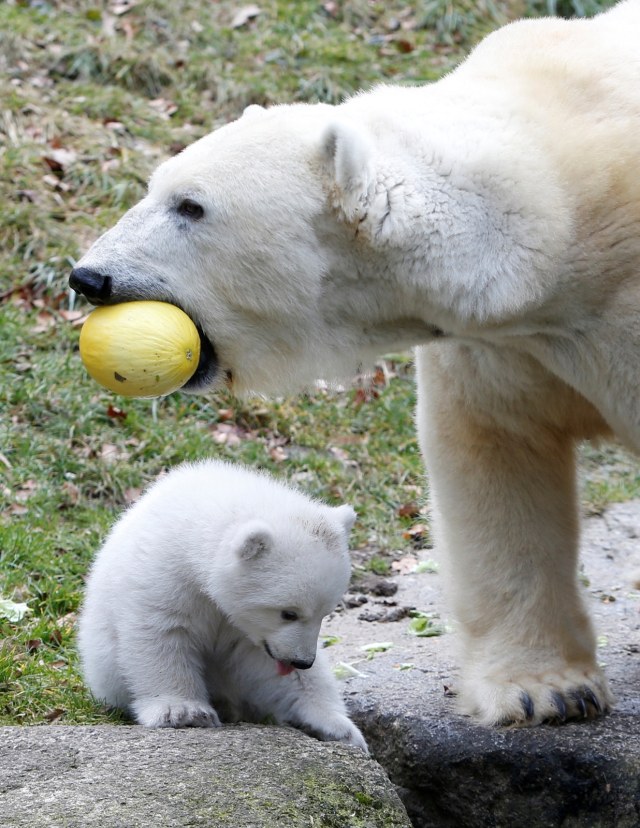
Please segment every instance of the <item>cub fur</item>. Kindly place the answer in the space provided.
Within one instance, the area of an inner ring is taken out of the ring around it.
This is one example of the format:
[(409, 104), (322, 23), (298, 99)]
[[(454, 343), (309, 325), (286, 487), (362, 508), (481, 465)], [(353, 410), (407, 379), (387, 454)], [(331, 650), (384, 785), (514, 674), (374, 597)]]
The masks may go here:
[(323, 740), (338, 740), (367, 750), (359, 729), (348, 719), (336, 681), (317, 641), (322, 619), (336, 607), (351, 577), (346, 541), (356, 515), (350, 506), (328, 507), (265, 475), (220, 462), (211, 461), (179, 467), (161, 479), (118, 521), (98, 554), (90, 572), (79, 622), (79, 646), (85, 678), (94, 695), (109, 705), (129, 711), (139, 723), (151, 727), (217, 726), (223, 721), (265, 721), (293, 725)]

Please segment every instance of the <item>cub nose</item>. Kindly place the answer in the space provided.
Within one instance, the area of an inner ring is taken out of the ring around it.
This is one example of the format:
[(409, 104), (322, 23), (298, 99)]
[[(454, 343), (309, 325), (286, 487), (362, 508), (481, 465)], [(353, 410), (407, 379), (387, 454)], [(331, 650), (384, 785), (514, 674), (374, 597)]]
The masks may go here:
[(308, 669), (312, 667), (315, 660), (313, 658), (309, 660), (291, 660), (291, 666), (295, 668), (300, 670), (304, 670)]
[(85, 267), (75, 267), (70, 274), (69, 283), (70, 287), (77, 292), (83, 294), (86, 298), (95, 303), (100, 303), (105, 301), (111, 296), (112, 288), (112, 280), (110, 276), (103, 274), (96, 270)]

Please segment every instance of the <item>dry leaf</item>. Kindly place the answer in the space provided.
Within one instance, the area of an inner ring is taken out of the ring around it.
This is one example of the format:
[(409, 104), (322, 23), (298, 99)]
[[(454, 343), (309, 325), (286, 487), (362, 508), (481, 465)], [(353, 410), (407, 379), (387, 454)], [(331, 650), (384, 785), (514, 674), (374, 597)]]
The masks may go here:
[(111, 404), (109, 404), (106, 412), (108, 417), (120, 419), (126, 419), (127, 415), (127, 412)]
[(408, 517), (412, 518), (417, 517), (420, 513), (420, 507), (417, 503), (413, 502), (408, 503), (404, 504), (398, 508), (397, 512), (400, 517)]
[(413, 556), (406, 556), (396, 561), (392, 562), (391, 569), (395, 572), (401, 575), (410, 574), (414, 572), (418, 564), (418, 559)]
[(214, 441), (220, 445), (236, 446), (240, 444), (242, 436), (245, 436), (241, 429), (233, 424), (225, 423), (218, 423), (212, 427), (212, 433)]
[(38, 488), (37, 483), (33, 480), (26, 480), (20, 487), (16, 492), (15, 496), (17, 500), (23, 502), (27, 500)]
[(67, 505), (76, 506), (79, 500), (80, 494), (79, 489), (77, 485), (70, 481), (65, 481), (62, 485), (62, 491), (66, 497)]
[(428, 533), (428, 526), (425, 524), (417, 524), (403, 532), (403, 537), (406, 539), (413, 539), (421, 537)]
[(86, 317), (88, 315), (82, 310), (76, 310), (60, 309), (59, 312), (60, 316), (66, 321), (71, 322), (76, 322)]
[(149, 105), (164, 118), (168, 120), (178, 109), (178, 106), (173, 102), (163, 98), (157, 98), (149, 101)]
[(35, 334), (45, 332), (55, 325), (56, 321), (54, 316), (47, 311), (41, 311), (36, 315), (37, 324), (31, 328), (31, 333)]
[(43, 159), (53, 172), (62, 172), (77, 159), (77, 154), (75, 151), (60, 147), (51, 149)]
[(99, 455), (100, 459), (107, 465), (111, 465), (119, 461), (126, 460), (130, 457), (129, 453), (114, 444), (105, 443), (100, 450)]
[(245, 25), (255, 18), (261, 13), (261, 9), (256, 5), (250, 5), (239, 8), (235, 13), (232, 20), (231, 25), (232, 28), (239, 28)]
[(126, 504), (129, 505), (133, 504), (134, 502), (138, 500), (143, 490), (139, 487), (131, 487), (126, 489), (124, 493), (124, 499)]
[(271, 459), (275, 462), (283, 462), (288, 458), (288, 454), (282, 446), (276, 446), (270, 450), (269, 455)]
[(138, 4), (138, 0), (114, 0), (110, 4), (108, 9), (110, 13), (119, 16), (125, 14)]

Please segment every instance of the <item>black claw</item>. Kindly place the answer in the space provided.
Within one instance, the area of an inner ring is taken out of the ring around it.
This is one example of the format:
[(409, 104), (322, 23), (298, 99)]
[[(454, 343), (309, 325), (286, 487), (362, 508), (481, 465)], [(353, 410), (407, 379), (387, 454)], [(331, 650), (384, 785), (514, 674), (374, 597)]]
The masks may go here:
[(583, 690), (576, 690), (571, 692), (571, 697), (577, 706), (580, 714), (582, 718), (587, 718), (588, 714), (587, 707), (584, 699), (582, 695)]
[(567, 708), (563, 695), (558, 691), (553, 691), (552, 696), (552, 701), (558, 712), (558, 718), (561, 722), (565, 722), (567, 718)]
[(530, 696), (525, 690), (521, 692), (520, 699), (525, 715), (527, 721), (533, 720), (534, 715), (534, 705), (533, 701)]
[(601, 715), (603, 711), (600, 703), (597, 697), (591, 689), (586, 686), (583, 691), (586, 701), (590, 703), (593, 707), (598, 715)]

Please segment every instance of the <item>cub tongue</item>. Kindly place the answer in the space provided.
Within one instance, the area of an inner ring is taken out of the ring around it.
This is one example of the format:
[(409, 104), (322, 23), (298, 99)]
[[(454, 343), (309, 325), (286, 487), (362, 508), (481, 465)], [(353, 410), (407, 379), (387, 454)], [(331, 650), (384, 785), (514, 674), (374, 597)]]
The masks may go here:
[(277, 659), (276, 663), (278, 675), (285, 676), (289, 674), (294, 671), (294, 667), (283, 662)]

